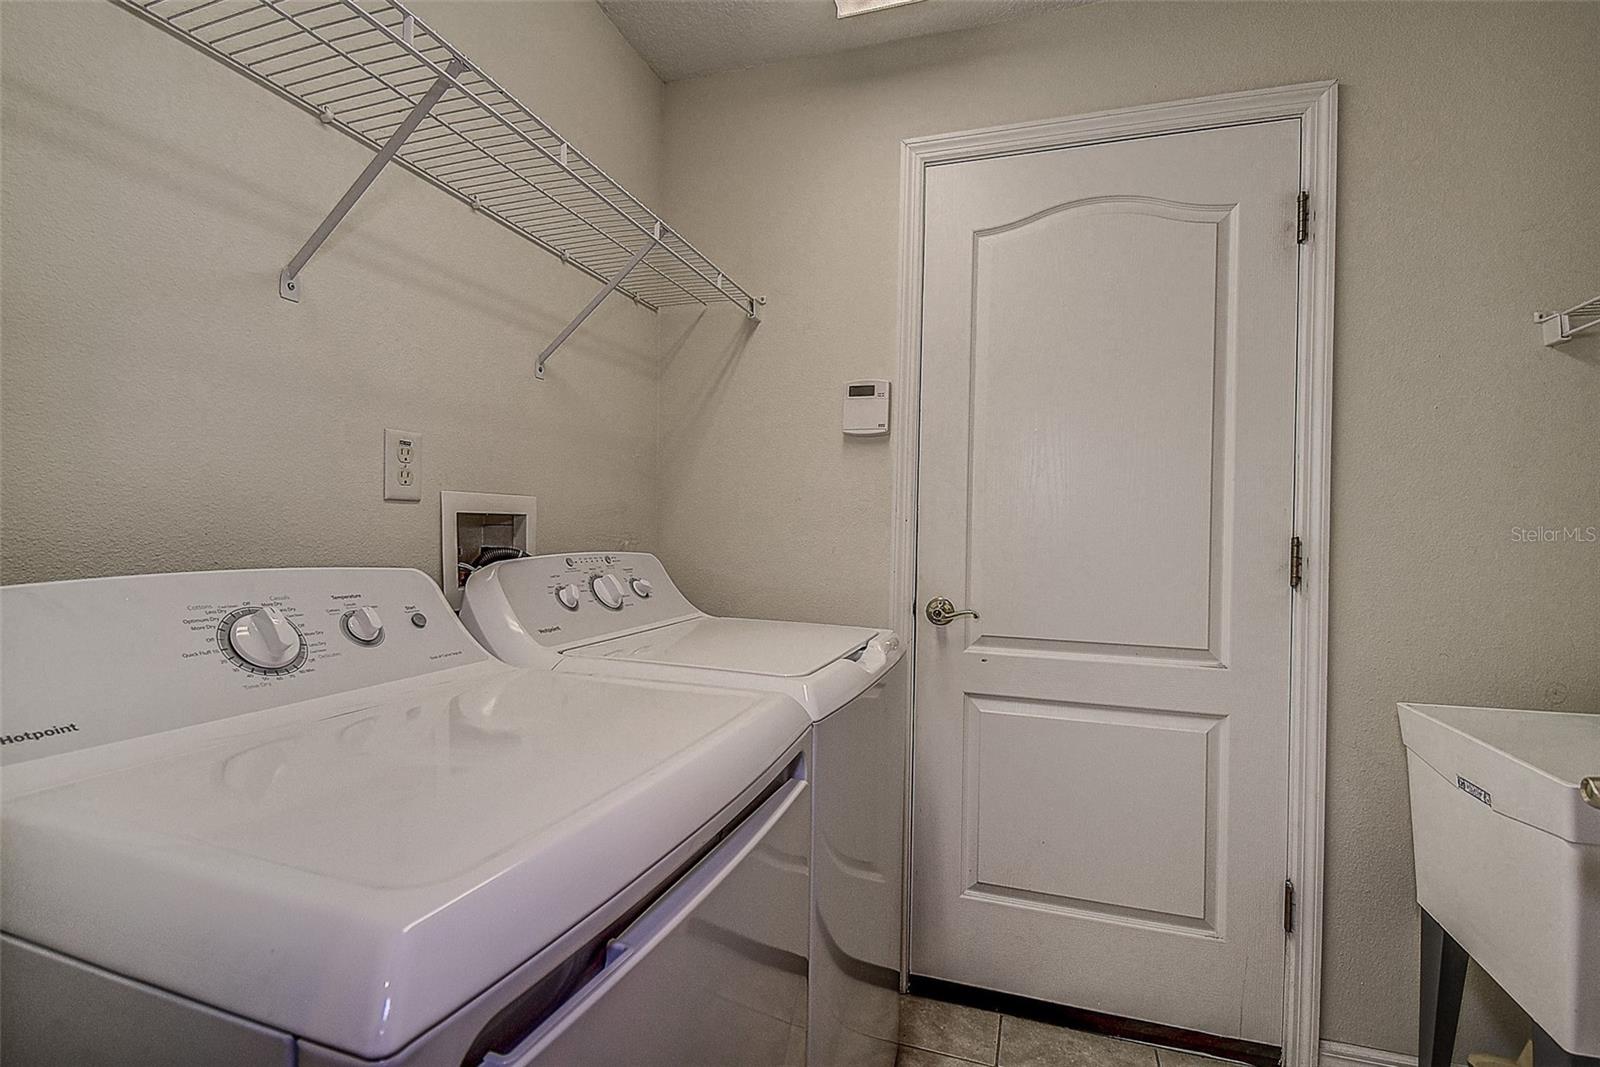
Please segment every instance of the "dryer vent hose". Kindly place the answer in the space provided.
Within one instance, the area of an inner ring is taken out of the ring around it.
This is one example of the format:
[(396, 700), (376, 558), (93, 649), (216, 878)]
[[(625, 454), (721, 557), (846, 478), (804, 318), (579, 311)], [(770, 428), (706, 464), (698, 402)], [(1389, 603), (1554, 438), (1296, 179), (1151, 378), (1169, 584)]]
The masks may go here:
[(468, 576), (475, 571), (494, 563), (526, 557), (529, 553), (519, 548), (508, 546), (488, 546), (481, 549), (471, 563), (462, 562), (458, 564), (458, 569), (463, 585)]
[(525, 557), (529, 553), (519, 548), (508, 546), (489, 546), (481, 549), (470, 565), (476, 570), (494, 563)]

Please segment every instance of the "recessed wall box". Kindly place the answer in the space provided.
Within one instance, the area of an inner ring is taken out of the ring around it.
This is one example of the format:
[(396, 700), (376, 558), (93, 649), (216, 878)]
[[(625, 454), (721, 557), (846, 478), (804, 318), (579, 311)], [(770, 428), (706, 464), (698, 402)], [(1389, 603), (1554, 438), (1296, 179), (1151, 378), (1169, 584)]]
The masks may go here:
[(889, 381), (882, 379), (866, 379), (846, 383), (843, 404), (843, 430), (846, 435), (865, 436), (886, 435), (889, 431)]
[(441, 586), (451, 606), (459, 610), (466, 581), (476, 560), (484, 549), (509, 548), (532, 554), (535, 548), (536, 498), (532, 496), (445, 491), (441, 495)]

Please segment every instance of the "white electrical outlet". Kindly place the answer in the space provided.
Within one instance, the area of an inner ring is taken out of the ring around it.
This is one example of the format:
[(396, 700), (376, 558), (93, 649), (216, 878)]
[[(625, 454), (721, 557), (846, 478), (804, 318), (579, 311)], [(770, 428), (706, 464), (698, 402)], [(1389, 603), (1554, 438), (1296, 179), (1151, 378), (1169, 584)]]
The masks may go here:
[(417, 454), (419, 446), (419, 438), (417, 434), (402, 430), (384, 429), (384, 499), (396, 501), (420, 501), (421, 495), (417, 479)]

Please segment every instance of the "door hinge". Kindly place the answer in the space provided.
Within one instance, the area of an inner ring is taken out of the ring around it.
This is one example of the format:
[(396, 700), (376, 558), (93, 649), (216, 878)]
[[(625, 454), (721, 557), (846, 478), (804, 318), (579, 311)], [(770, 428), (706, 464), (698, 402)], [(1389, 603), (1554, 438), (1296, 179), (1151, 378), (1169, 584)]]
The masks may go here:
[(1286, 880), (1284, 884), (1283, 915), (1284, 930), (1286, 934), (1293, 934), (1295, 927), (1295, 888), (1292, 880)]
[(1289, 582), (1291, 589), (1298, 589), (1302, 580), (1303, 563), (1302, 542), (1298, 536), (1292, 536), (1290, 540), (1290, 567)]
[(1297, 198), (1296, 233), (1296, 244), (1305, 244), (1309, 238), (1309, 191), (1300, 191)]

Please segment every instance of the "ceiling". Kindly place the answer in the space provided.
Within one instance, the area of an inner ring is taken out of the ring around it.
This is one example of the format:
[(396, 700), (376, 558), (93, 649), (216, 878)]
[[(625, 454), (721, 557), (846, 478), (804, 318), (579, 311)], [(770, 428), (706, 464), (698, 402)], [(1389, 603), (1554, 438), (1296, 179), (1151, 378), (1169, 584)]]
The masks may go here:
[(1084, 0), (927, 0), (841, 19), (837, 18), (834, 0), (597, 0), (624, 37), (664, 81), (670, 81), (798, 57), (845, 51), (888, 41), (977, 27), (1078, 3)]

